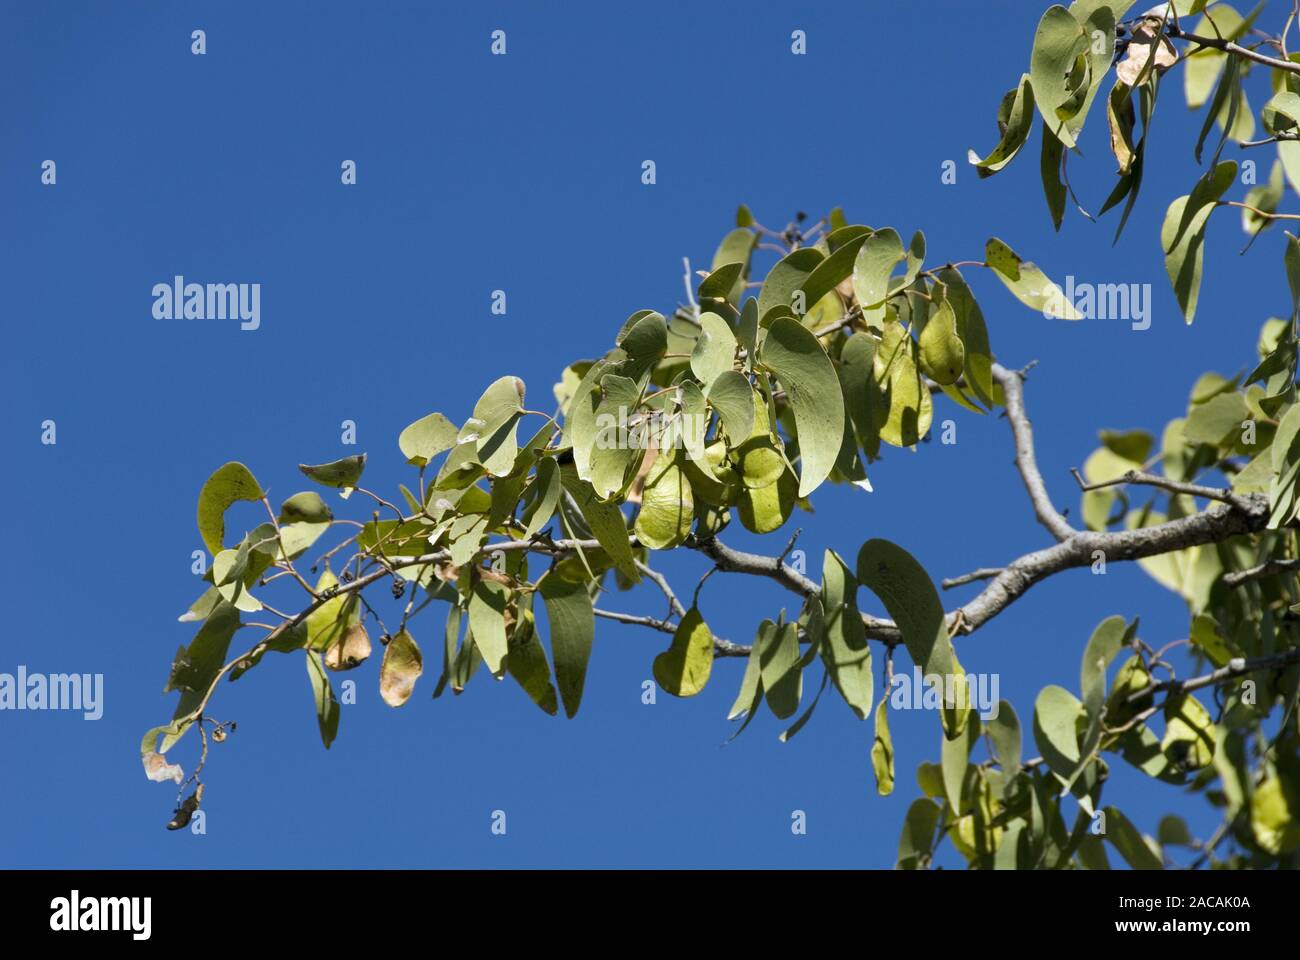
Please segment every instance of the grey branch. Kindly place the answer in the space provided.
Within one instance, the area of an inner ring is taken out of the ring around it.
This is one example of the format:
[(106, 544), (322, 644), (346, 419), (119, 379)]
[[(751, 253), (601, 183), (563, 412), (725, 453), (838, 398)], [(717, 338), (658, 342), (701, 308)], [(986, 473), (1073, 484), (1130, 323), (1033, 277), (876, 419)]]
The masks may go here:
[(1036, 461), (1032, 428), (1024, 407), (1023, 396), (1023, 374), (994, 363), (991, 374), (1003, 388), (1006, 413), (1012, 430), (1015, 447), (1015, 462), (1039, 522), (1059, 541), (1063, 541), (1077, 533), (1052, 504)]
[(1300, 570), (1300, 559), (1273, 559), (1262, 564), (1242, 571), (1224, 574), (1223, 581), (1226, 586), (1235, 587), (1247, 582), (1280, 573)]
[(1173, 680), (1161, 682), (1150, 690), (1141, 691), (1134, 696), (1147, 696), (1154, 692), (1167, 691), (1173, 694), (1189, 692), (1209, 686), (1216, 685), (1230, 679), (1261, 670), (1284, 667), (1300, 662), (1300, 646), (1277, 653), (1251, 658), (1235, 658), (1225, 665), (1208, 674), (1181, 681)]
[[(644, 626), (668, 634), (674, 634), (677, 628), (670, 622), (650, 617), (594, 608), (593, 613), (599, 617), (621, 623)], [(713, 636), (714, 654), (718, 657), (744, 657), (750, 655), (750, 647), (734, 643), (721, 637)]]
[(1173, 493), (1213, 500), (1240, 506), (1244, 506), (1244, 500), (1229, 489), (1212, 487), (1196, 484), (1176, 481), (1140, 470), (1130, 470), (1115, 479), (1093, 483), (1087, 483), (1076, 468), (1071, 470), (1080, 488), (1084, 492), (1128, 484), (1152, 486)]
[(943, 580), (940, 585), (945, 590), (950, 589), (973, 582), (990, 579), (1002, 573), (1004, 568), (981, 568), (960, 576)]

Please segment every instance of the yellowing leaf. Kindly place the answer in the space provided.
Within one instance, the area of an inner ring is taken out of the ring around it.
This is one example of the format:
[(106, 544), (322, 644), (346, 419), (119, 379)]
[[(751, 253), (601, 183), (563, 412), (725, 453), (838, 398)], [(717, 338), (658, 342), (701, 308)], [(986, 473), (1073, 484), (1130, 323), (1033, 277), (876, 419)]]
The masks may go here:
[(236, 501), (258, 501), (263, 495), (260, 487), (250, 471), (241, 463), (229, 462), (213, 473), (201, 488), (198, 501), (197, 520), (199, 531), (205, 545), (213, 556), (224, 548), (224, 512)]
[(690, 483), (679, 465), (676, 452), (662, 454), (649, 472), (642, 495), (642, 503), (634, 528), (637, 538), (643, 545), (656, 550), (670, 549), (682, 543), (689, 533), (694, 516), (694, 498)]
[(698, 609), (693, 606), (682, 619), (675, 632), (670, 648), (656, 656), (653, 663), (653, 674), (660, 687), (673, 696), (682, 697), (694, 696), (704, 689), (710, 676), (713, 659), (713, 638)]
[(400, 707), (409, 700), (417, 680), (423, 672), (422, 654), (416, 642), (406, 630), (402, 630), (392, 637), (386, 647), (381, 667), (380, 686), (381, 697), (390, 707)]
[(888, 699), (882, 699), (876, 708), (875, 719), (875, 730), (871, 756), (878, 792), (882, 796), (889, 796), (893, 791), (895, 779), (894, 754), (892, 740), (888, 725)]

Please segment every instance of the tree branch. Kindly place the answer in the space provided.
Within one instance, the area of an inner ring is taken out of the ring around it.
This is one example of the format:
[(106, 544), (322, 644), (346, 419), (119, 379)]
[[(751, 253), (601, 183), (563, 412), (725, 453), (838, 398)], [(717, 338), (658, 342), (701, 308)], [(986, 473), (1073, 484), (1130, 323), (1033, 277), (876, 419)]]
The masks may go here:
[(1175, 481), (1140, 470), (1130, 470), (1121, 476), (1111, 480), (1092, 483), (1087, 483), (1076, 468), (1071, 471), (1083, 492), (1127, 484), (1144, 485), (1160, 488), (1169, 492), (1218, 501), (1241, 507), (1245, 505), (1244, 499), (1227, 488), (1214, 488), (1202, 485)]
[(1173, 38), (1182, 39), (1200, 46), (1214, 49), (1289, 73), (1300, 74), (1300, 63), (1268, 56), (1228, 40), (1216, 37), (1204, 37), (1184, 31), (1173, 22), (1166, 24), (1166, 34)]
[[(672, 623), (652, 617), (594, 608), (593, 613), (599, 617), (626, 624), (644, 626), (668, 634), (675, 634), (676, 628)], [(713, 639), (715, 657), (744, 657), (750, 655), (750, 647), (738, 644), (714, 635)]]
[(992, 376), (1003, 388), (1007, 418), (1011, 426), (1015, 447), (1015, 462), (1039, 522), (1060, 542), (1077, 533), (1052, 504), (1036, 462), (1032, 428), (1024, 407), (1023, 390), (1024, 373), (1007, 369), (995, 363), (992, 367)]

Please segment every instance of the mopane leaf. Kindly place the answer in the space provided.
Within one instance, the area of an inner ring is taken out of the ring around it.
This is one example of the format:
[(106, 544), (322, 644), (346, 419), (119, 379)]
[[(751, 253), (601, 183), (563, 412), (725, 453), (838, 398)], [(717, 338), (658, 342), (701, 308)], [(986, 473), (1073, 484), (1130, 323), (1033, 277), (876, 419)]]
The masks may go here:
[(873, 365), (874, 375), (885, 395), (888, 413), (878, 432), (880, 440), (895, 446), (908, 447), (915, 445), (929, 432), (933, 414), (933, 403), (928, 387), (923, 381), (917, 363), (917, 345), (898, 323), (886, 324), (882, 338), (874, 353)]
[[(824, 258), (823, 254), (814, 247), (805, 247), (794, 251), (773, 266), (764, 280), (758, 300), (758, 310), (760, 318), (764, 316), (775, 306), (791, 306), (796, 291), (802, 290), (808, 277)], [(803, 312), (813, 305), (810, 301), (805, 303)]]
[(280, 525), (300, 522), (314, 524), (329, 523), (333, 518), (332, 512), (320, 495), (313, 491), (306, 491), (294, 495), (282, 503), (278, 519)]
[(398, 441), (399, 448), (409, 464), (417, 466), (425, 466), (437, 455), (456, 446), (458, 431), (454, 424), (440, 413), (435, 412), (427, 415), (406, 427), (399, 436)]
[(1003, 101), (1003, 108), (1000, 112), (1000, 125), (1003, 130), (1001, 140), (986, 158), (981, 159), (973, 149), (968, 151), (969, 162), (975, 166), (979, 177), (985, 178), (999, 171), (1011, 161), (1024, 144), (1032, 128), (1034, 113), (1034, 96), (1029, 74), (1021, 76), (1020, 84), (1007, 94)]
[(818, 340), (810, 331), (795, 320), (778, 317), (769, 329), (760, 351), (759, 361), (776, 376), (794, 413), (800, 451), (801, 473), (798, 496), (805, 497), (818, 487), (834, 466), (843, 436), (844, 424), (844, 402), (834, 367)]
[(857, 580), (878, 596), (897, 625), (914, 663), (921, 667), (924, 675), (952, 676), (954, 659), (940, 598), (924, 568), (904, 549), (884, 539), (872, 539), (863, 544), (857, 559)]
[(859, 719), (865, 719), (871, 709), (873, 698), (872, 654), (865, 636), (865, 628), (856, 602), (857, 582), (845, 563), (834, 551), (827, 550), (824, 556), (821, 598), (826, 643), (821, 648), (822, 658), (838, 690)]
[(718, 375), (707, 387), (707, 400), (720, 417), (722, 428), (733, 446), (743, 443), (753, 432), (755, 417), (755, 398), (752, 386), (744, 375), (734, 370), (728, 370)]
[(1198, 301), (1203, 262), (1203, 249), (1207, 222), (1221, 197), (1236, 178), (1237, 164), (1231, 160), (1219, 164), (1198, 181), (1191, 194), (1177, 199), (1168, 207), (1161, 231), (1161, 242), (1165, 255), (1166, 269), (1187, 324), (1193, 321)]
[(888, 698), (881, 700), (876, 709), (874, 738), (871, 753), (872, 764), (878, 791), (881, 796), (889, 796), (893, 791), (895, 777), (894, 754), (892, 739), (888, 724)]
[(932, 379), (942, 385), (952, 385), (960, 379), (964, 371), (965, 351), (958, 332), (956, 315), (951, 304), (945, 299), (940, 301), (919, 334), (919, 354), (922, 370)]
[(474, 586), (468, 605), (469, 625), (485, 663), (494, 676), (501, 677), (508, 646), (506, 634), (505, 619), (508, 596), (505, 586), (498, 582), (480, 579)]
[(423, 671), (422, 653), (410, 633), (403, 629), (391, 639), (386, 647), (381, 667), (380, 686), (381, 697), (390, 707), (400, 707), (409, 700), (416, 682)]
[(666, 451), (661, 453), (647, 475), (640, 509), (635, 524), (635, 534), (640, 542), (651, 549), (659, 550), (670, 549), (682, 543), (689, 534), (694, 517), (694, 498), (691, 486), (680, 465), (678, 451)]
[(1104, 810), (1106, 826), (1106, 837), (1133, 870), (1163, 870), (1163, 863), (1160, 857), (1153, 851), (1140, 831), (1115, 806), (1106, 806)]
[(691, 370), (707, 391), (723, 372), (733, 370), (738, 345), (730, 326), (717, 313), (703, 312), (700, 316), (701, 331), (690, 360)]
[(551, 573), (541, 579), (538, 589), (544, 602), (550, 627), (552, 656), (557, 684), (567, 717), (571, 718), (576, 714), (581, 701), (594, 633), (594, 618), (591, 601), (584, 584), (566, 581)]
[(987, 729), (992, 745), (993, 753), (1005, 777), (1009, 779), (1015, 776), (1019, 771), (1021, 762), (1022, 736), (1019, 720), (1011, 704), (1003, 699), (998, 705), (997, 714), (987, 720)]
[(520, 619), (510, 636), (507, 670), (536, 704), (548, 715), (554, 716), (558, 710), (558, 702), (555, 688), (551, 681), (550, 669), (545, 650), (536, 633), (534, 617), (532, 610), (521, 606)]
[(366, 461), (366, 454), (359, 454), (328, 463), (314, 465), (300, 464), (299, 469), (311, 480), (325, 486), (344, 488), (355, 487), (363, 472)]
[(210, 554), (215, 555), (224, 548), (224, 512), (236, 501), (259, 501), (263, 495), (261, 488), (247, 467), (237, 462), (228, 462), (211, 475), (200, 490), (197, 512), (197, 521), (200, 534)]
[(787, 719), (797, 711), (802, 691), (802, 676), (797, 624), (787, 623), (777, 627), (761, 653), (760, 675), (769, 708), (778, 719)]
[(329, 679), (325, 672), (320, 655), (314, 651), (306, 651), (307, 668), (313, 691), (320, 735), (327, 750), (337, 735), (340, 716), (340, 706), (335, 696)]
[(660, 687), (673, 696), (682, 697), (694, 696), (703, 690), (709, 679), (713, 660), (713, 638), (698, 609), (693, 606), (679, 623), (669, 649), (657, 655), (653, 662), (653, 674)]
[(1058, 285), (1049, 279), (1036, 265), (1021, 258), (1008, 246), (995, 237), (986, 242), (986, 263), (1013, 295), (1028, 307), (1043, 312), (1045, 316), (1059, 319), (1076, 320), (1084, 319)]
[(885, 314), (883, 305), (890, 292), (890, 278), (894, 269), (906, 256), (900, 237), (894, 229), (887, 228), (874, 232), (862, 245), (856, 256), (852, 279), (853, 288), (865, 321), (870, 325), (878, 328)]

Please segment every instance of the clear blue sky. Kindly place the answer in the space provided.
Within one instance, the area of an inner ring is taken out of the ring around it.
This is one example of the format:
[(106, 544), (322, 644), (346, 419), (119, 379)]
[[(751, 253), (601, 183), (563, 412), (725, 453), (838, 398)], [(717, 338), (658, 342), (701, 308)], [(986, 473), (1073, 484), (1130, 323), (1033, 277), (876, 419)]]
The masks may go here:
[[(400, 712), (379, 701), (374, 663), (357, 672), (361, 702), (345, 708), (334, 749), (322, 750), (301, 658), (272, 656), (239, 684), (223, 686), (214, 711), (240, 729), (208, 762), (207, 836), (163, 831), (174, 790), (144, 779), (136, 751), (142, 731), (170, 716), (175, 695), (160, 696), (172, 655), (194, 632), (175, 618), (201, 590), (189, 567), (198, 487), (225, 460), (245, 461), (277, 499), (309, 486), (294, 466), (367, 450), (370, 486), (392, 492), (408, 475), (394, 442), (402, 426), (435, 408), (460, 421), (491, 379), (516, 373), (541, 407), (565, 362), (604, 351), (629, 312), (674, 306), (681, 294), (681, 257), (705, 265), (741, 201), (769, 225), (841, 204), (852, 221), (926, 231), (933, 260), (976, 259), (994, 234), (1062, 280), (1153, 283), (1153, 327), (1050, 321), (1018, 305), (992, 277), (972, 275), (1001, 361), (1040, 361), (1026, 388), (1042, 465), (1057, 503), (1079, 509), (1069, 470), (1095, 448), (1097, 427), (1162, 429), (1205, 369), (1231, 374), (1251, 362), (1259, 324), (1288, 307), (1276, 229), (1245, 258), (1236, 216), (1212, 223), (1207, 255), (1215, 263), (1194, 327), (1185, 327), (1164, 277), (1157, 235), (1165, 205), (1197, 177), (1189, 152), (1200, 120), (1183, 106), (1180, 75), (1162, 91), (1144, 191), (1124, 238), (1113, 248), (1114, 214), (1095, 227), (1072, 213), (1054, 235), (1038, 187), (1037, 135), (1012, 169), (981, 184), (964, 161), (967, 147), (990, 148), (998, 100), (1025, 68), (1040, 4), (705, 4), (159, 3), (7, 5), (0, 26), (0, 278), (6, 301), (0, 494), (8, 508), (0, 581), (8, 586), (0, 669), (105, 674), (105, 717), (94, 723), (66, 713), (0, 713), (0, 865), (106, 866), (892, 866), (917, 762), (937, 759), (940, 731), (932, 713), (894, 714), (899, 786), (892, 798), (876, 797), (869, 762), (871, 729), (829, 695), (808, 727), (788, 745), (770, 714), (723, 748), (742, 662), (721, 662), (701, 697), (642, 705), (640, 687), (666, 637), (601, 622), (582, 711), (574, 722), (544, 717), (514, 684), (478, 676), (464, 696), (431, 701), (434, 666)], [(914, 553), (939, 580), (1046, 545), (1014, 473), (1007, 425), (943, 405), (960, 442), (889, 453), (871, 472), (876, 493), (824, 486), (800, 542), (817, 567), (826, 546), (852, 557), (867, 537), (888, 537)], [(1116, 563), (1105, 578), (1074, 571), (1044, 584), (957, 648), (968, 670), (994, 672), (1027, 725), (1036, 691), (1052, 681), (1076, 688), (1080, 653), (1093, 626), (1108, 614), (1142, 615), (1142, 636), (1157, 645), (1186, 635), (1185, 605), (1135, 568)], [(173, 277), (262, 283), (262, 328), (153, 320), (150, 289)], [(717, 576), (704, 589), (703, 612), (717, 633), (741, 641), (794, 599), (769, 583)], [(1210, 808), (1115, 762), (1107, 795), (1150, 833), (1165, 810), (1183, 811), (1202, 835), (1215, 826)], [(1071, 172), (1083, 200), (1096, 209), (1112, 183), (1103, 114), (1095, 109)], [(657, 614), (662, 600), (649, 589), (610, 602)], [(706, 565), (692, 555), (663, 567), (690, 585)], [(441, 634), (440, 614), (413, 631), (433, 651)], [(359, 447), (339, 445), (342, 420), (358, 423)], [(489, 33), (507, 30), (508, 55), (489, 55)], [(340, 162), (357, 161), (359, 185), (339, 185)], [(491, 810), (508, 812), (507, 837), (489, 834)], [(508, 291), (508, 316), (488, 312), (495, 288)], [(790, 54), (791, 30), (807, 31), (808, 55)], [(808, 836), (791, 836), (793, 809), (807, 811)], [(44, 419), (58, 421), (58, 445), (40, 445)], [(207, 55), (190, 54), (192, 29), (207, 30)], [(45, 159), (57, 161), (57, 187), (39, 184)], [(640, 184), (642, 160), (657, 161), (658, 184)], [(960, 164), (955, 186), (939, 182), (946, 159)]]

